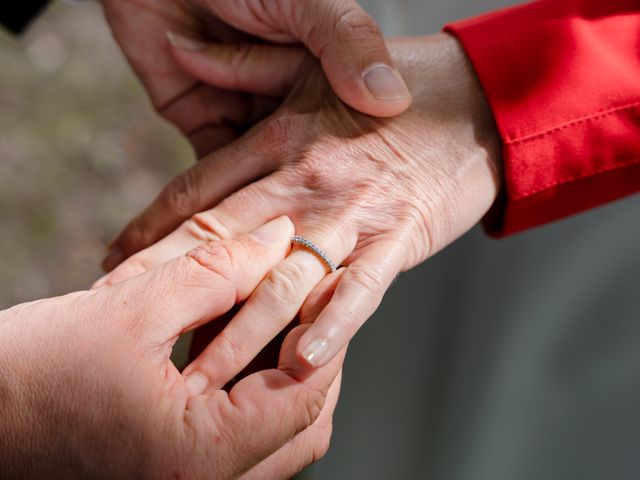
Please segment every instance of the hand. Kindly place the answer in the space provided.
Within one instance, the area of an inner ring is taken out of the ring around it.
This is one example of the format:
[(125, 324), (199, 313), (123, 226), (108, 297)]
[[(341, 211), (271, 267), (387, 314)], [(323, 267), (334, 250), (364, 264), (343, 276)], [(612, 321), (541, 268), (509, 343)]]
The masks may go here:
[[(240, 380), (227, 394), (202, 373), (225, 360), (205, 353), (181, 375), (169, 360), (171, 349), (178, 336), (224, 313), (237, 301), (245, 300), (264, 275), (288, 252), (292, 226), (289, 220), (281, 217), (249, 235), (233, 240), (205, 244), (170, 263), (114, 287), (25, 304), (0, 313), (0, 363), (3, 367), (0, 381), (0, 468), (3, 478), (196, 478), (288, 478), (327, 449), (331, 417), (339, 387), (335, 380), (341, 361), (321, 370), (310, 371), (295, 360), (295, 343), (308, 326), (296, 326), (287, 336), (281, 351), (278, 369), (262, 371)], [(322, 406), (333, 382), (326, 406)]]
[[(291, 92), (281, 108), (240, 140), (204, 160), (168, 185), (153, 204), (127, 227), (115, 242), (125, 251), (134, 252), (160, 237), (169, 224), (178, 228), (172, 234), (128, 259), (97, 285), (112, 284), (153, 267), (208, 239), (229, 237), (252, 228), (256, 223), (286, 213), (295, 223), (297, 234), (313, 240), (337, 263), (347, 267), (329, 277), (338, 277), (334, 295), (298, 344), (298, 355), (313, 365), (323, 365), (334, 357), (372, 314), (395, 276), (428, 258), (476, 224), (494, 202), (500, 185), (500, 143), (488, 105), (471, 67), (456, 40), (446, 34), (392, 42), (394, 57), (415, 99), (409, 111), (392, 119), (374, 119), (348, 109), (334, 96), (313, 59), (287, 69)], [(268, 282), (257, 287), (253, 302), (225, 328), (225, 335), (242, 354), (234, 357), (236, 371), (256, 353), (240, 346), (247, 334), (259, 344), (267, 341), (289, 322), (326, 272), (323, 264), (307, 251), (298, 247), (267, 276)], [(211, 46), (200, 52), (174, 52), (184, 68), (212, 85), (224, 85), (227, 76), (241, 77), (248, 63), (238, 66), (225, 47)], [(228, 191), (229, 176), (246, 175), (249, 183), (259, 168), (268, 168), (268, 174), (218, 203), (218, 191)], [(177, 211), (199, 212), (178, 227), (182, 220)], [(248, 166), (240, 172), (234, 167), (239, 158)], [(209, 348), (220, 351), (223, 347), (213, 342)], [(256, 63), (262, 50), (255, 47)]]
[[(200, 156), (219, 148), (236, 138), (277, 106), (270, 97), (270, 88), (231, 93), (202, 83), (198, 78), (179, 68), (170, 54), (166, 35), (171, 32), (173, 44), (197, 50), (203, 41), (225, 43), (247, 40), (250, 34), (279, 43), (301, 42), (320, 58), (331, 83), (342, 100), (358, 110), (377, 116), (391, 116), (403, 112), (412, 102), (406, 86), (393, 66), (381, 34), (375, 22), (352, 0), (276, 0), (268, 2), (213, 0), (102, 0), (106, 16), (116, 39), (146, 88), (156, 109), (185, 133)], [(292, 62), (301, 59), (300, 50), (281, 46), (280, 51), (294, 57)], [(272, 84), (279, 82), (277, 76), (270, 79)], [(244, 54), (251, 57), (248, 49)]]

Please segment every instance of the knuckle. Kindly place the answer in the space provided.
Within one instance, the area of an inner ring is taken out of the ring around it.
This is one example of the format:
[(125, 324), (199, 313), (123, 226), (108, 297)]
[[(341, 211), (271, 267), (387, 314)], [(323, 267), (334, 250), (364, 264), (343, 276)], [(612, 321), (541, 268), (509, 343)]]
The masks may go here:
[(303, 185), (315, 188), (320, 187), (328, 180), (325, 172), (317, 155), (310, 155), (298, 167), (298, 175), (301, 177)]
[(328, 193), (336, 190), (336, 186), (341, 186), (342, 178), (338, 172), (341, 166), (330, 160), (339, 152), (333, 145), (327, 144), (315, 147), (309, 151), (302, 153), (291, 161), (287, 166), (286, 171), (291, 174), (288, 181), (291, 186), (300, 186), (310, 191)]
[(365, 293), (376, 294), (382, 293), (384, 282), (381, 274), (376, 268), (367, 268), (367, 267), (354, 264), (347, 270), (349, 281), (355, 284), (365, 292)]
[(321, 391), (308, 387), (306, 387), (298, 392), (298, 396), (295, 405), (300, 405), (304, 407), (304, 416), (300, 431), (304, 430), (314, 424), (314, 423), (320, 415), (325, 402), (326, 397)]
[(199, 195), (196, 181), (194, 175), (190, 169), (177, 177), (164, 187), (160, 195), (161, 202), (168, 210), (182, 218), (187, 217), (194, 212), (199, 204)]
[(233, 341), (224, 329), (216, 338), (215, 341), (223, 356), (225, 358), (234, 366), (244, 365), (245, 351), (241, 344)]
[(215, 215), (210, 212), (201, 212), (193, 215), (184, 223), (184, 227), (189, 234), (195, 239), (206, 242), (216, 241), (230, 236), (228, 229), (224, 225)]
[(235, 290), (235, 263), (234, 254), (231, 248), (223, 242), (209, 242), (194, 249), (186, 254), (187, 258), (193, 260), (198, 266), (207, 270), (207, 272), (212, 273), (226, 282)]
[(303, 270), (298, 264), (291, 262), (284, 262), (272, 269), (264, 281), (264, 287), (267, 295), (282, 303), (293, 306), (297, 306), (301, 299), (302, 291), (302, 286), (305, 281), (305, 276)]

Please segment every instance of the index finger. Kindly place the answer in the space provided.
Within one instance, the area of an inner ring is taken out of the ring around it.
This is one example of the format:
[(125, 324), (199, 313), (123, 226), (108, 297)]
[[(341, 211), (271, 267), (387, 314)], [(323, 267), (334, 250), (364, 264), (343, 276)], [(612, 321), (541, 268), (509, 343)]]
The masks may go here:
[(246, 299), (273, 266), (288, 253), (293, 224), (287, 217), (279, 217), (248, 234), (235, 238), (209, 242), (166, 264), (113, 286), (95, 291), (96, 297), (104, 303), (104, 308), (121, 312), (113, 318), (124, 323), (128, 331), (154, 336), (154, 341), (162, 344), (181, 334), (225, 313), (238, 302)]

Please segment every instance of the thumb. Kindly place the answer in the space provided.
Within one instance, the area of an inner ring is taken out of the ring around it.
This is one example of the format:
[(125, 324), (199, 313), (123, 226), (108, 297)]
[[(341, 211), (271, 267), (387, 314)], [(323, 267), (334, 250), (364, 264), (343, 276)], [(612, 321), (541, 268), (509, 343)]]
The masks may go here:
[(394, 66), (382, 34), (375, 20), (353, 1), (349, 0), (334, 2), (318, 0), (311, 3), (317, 11), (313, 14), (298, 16), (307, 24), (301, 26), (303, 30), (309, 32), (307, 38), (303, 40), (313, 53), (320, 59), (323, 69), (332, 88), (342, 101), (360, 112), (379, 117), (389, 117), (397, 115), (406, 110), (411, 104), (411, 95), (403, 79)]
[[(345, 351), (321, 368), (314, 369), (296, 360), (295, 347), (301, 335), (308, 329), (308, 324), (295, 327), (287, 336), (281, 350), (278, 369), (266, 370), (255, 373), (239, 381), (227, 395), (219, 390), (208, 388), (202, 377), (195, 383), (191, 383), (195, 374), (200, 377), (201, 373), (190, 372), (185, 380), (190, 396), (191, 410), (206, 408), (208, 412), (207, 417), (214, 419), (216, 435), (225, 440), (216, 445), (216, 449), (221, 458), (228, 459), (230, 470), (236, 472), (248, 469), (281, 448), (314, 423), (322, 412), (328, 393), (342, 366)], [(311, 444), (305, 448), (314, 448)]]
[(360, 112), (380, 117), (396, 116), (406, 110), (411, 104), (411, 95), (403, 79), (395, 68), (381, 32), (375, 20), (369, 15), (353, 0), (310, 0), (304, 1), (276, 0), (265, 2), (207, 0), (206, 5), (217, 16), (240, 30), (279, 43), (299, 40), (320, 60), (330, 85), (343, 102)]

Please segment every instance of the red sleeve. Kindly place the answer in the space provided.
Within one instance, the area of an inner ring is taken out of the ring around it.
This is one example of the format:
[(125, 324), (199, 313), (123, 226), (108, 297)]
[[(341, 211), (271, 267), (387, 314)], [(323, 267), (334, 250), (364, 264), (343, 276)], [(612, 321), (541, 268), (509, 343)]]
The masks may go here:
[(444, 28), (459, 39), (473, 64), (493, 112), (502, 139), (505, 183), (501, 197), (483, 221), (487, 230), (498, 237), (536, 226), (640, 191), (640, 0), (543, 0), (448, 25)]

